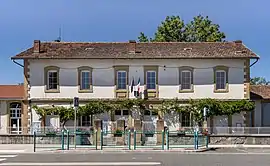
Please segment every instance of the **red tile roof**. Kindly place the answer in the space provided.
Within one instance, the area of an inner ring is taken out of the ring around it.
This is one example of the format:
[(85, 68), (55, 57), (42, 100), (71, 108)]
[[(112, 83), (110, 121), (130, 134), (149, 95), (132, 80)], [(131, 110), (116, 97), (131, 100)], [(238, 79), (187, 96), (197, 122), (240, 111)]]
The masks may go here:
[(35, 59), (151, 59), (167, 59), (200, 58), (259, 58), (257, 55), (244, 45), (243, 45), (241, 41), (235, 42), (149, 42), (145, 43), (115, 42), (102, 43), (86, 42), (82, 43), (78, 42), (43, 42), (35, 41), (35, 45), (36, 51), (34, 51), (34, 47), (32, 47), (11, 58), (14, 59), (22, 59), (26, 58)]
[(0, 85), (0, 99), (23, 99), (24, 97), (24, 86), (22, 85)]
[(261, 97), (261, 99), (270, 99), (270, 85), (252, 85), (250, 91), (255, 94)]

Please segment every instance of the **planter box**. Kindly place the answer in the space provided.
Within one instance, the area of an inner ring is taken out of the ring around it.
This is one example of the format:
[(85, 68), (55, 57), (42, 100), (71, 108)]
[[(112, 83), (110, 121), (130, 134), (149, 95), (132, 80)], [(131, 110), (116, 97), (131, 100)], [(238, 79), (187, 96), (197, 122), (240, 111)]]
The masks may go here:
[(114, 137), (122, 137), (122, 133), (114, 133)]
[(146, 132), (145, 137), (153, 137), (155, 135), (152, 133), (147, 133)]
[(46, 136), (56, 136), (56, 134), (54, 133), (46, 133)]

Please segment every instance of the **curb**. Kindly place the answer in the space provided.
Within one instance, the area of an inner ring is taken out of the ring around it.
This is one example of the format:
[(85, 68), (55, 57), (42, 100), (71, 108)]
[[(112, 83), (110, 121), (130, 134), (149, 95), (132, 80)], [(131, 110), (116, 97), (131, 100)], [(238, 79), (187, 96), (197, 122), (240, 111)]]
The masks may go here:
[(204, 148), (202, 149), (196, 149), (198, 150), (192, 149), (177, 149), (163, 150), (145, 149), (132, 150), (122, 149), (101, 150), (91, 150), (87, 149), (71, 150), (62, 150), (46, 151), (49, 153), (81, 153), (79, 152), (88, 153), (121, 153), (138, 152), (156, 152), (161, 153), (178, 152), (205, 152), (209, 150), (209, 148)]

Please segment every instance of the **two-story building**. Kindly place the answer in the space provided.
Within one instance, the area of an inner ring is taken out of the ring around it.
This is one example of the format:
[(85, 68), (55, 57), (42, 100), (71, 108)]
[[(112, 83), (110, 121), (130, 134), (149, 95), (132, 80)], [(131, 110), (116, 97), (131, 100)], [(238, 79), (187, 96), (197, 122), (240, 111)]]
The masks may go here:
[[(17, 60), (22, 59), (23, 63), (25, 80), (25, 91), (28, 95), (29, 105), (33, 104), (41, 106), (60, 105), (71, 106), (73, 97), (78, 96), (82, 104), (91, 99), (135, 98), (130, 86), (133, 79), (136, 85), (139, 82), (140, 91), (147, 91), (148, 98), (158, 101), (161, 99), (171, 99), (176, 98), (186, 101), (190, 99), (214, 98), (224, 100), (230, 100), (249, 99), (250, 73), (251, 59), (258, 59), (258, 56), (245, 46), (241, 41), (229, 42), (184, 42), (136, 43), (135, 41), (123, 42), (100, 43), (88, 42), (81, 43), (77, 42), (42, 42), (35, 40), (33, 46), (11, 58), (18, 64)], [(229, 125), (226, 117), (217, 117), (208, 122), (213, 126), (225, 126), (248, 125), (243, 119), (248, 119), (241, 116), (234, 116)], [(23, 120), (31, 119), (36, 122), (39, 119), (34, 110), (29, 106), (29, 116), (25, 116)], [(78, 125), (88, 124), (89, 117), (81, 117)], [(116, 113), (120, 117), (126, 116), (128, 112), (123, 111)]]

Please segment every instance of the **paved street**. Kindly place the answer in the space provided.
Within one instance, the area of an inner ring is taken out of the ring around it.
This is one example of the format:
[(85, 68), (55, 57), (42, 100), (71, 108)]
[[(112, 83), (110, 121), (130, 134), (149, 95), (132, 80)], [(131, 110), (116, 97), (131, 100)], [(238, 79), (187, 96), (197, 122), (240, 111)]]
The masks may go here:
[(5, 165), (22, 165), (20, 166), (26, 165), (30, 166), (37, 165), (49, 165), (53, 166), (60, 165), (66, 166), (70, 165), (77, 166), (83, 165), (96, 166), (114, 165), (123, 166), (131, 166), (129, 165), (137, 166), (142, 165), (158, 166), (156, 165), (165, 166), (230, 166), (234, 165), (243, 166), (252, 166), (256, 165), (265, 166), (270, 166), (270, 149), (218, 149), (218, 150), (206, 152), (198, 153), (190, 153), (168, 152), (90, 152), (80, 153), (76, 152), (60, 153), (36, 153), (34, 154), (22, 153), (15, 155), (9, 155), (7, 154), (5, 160), (2, 160), (0, 166)]

